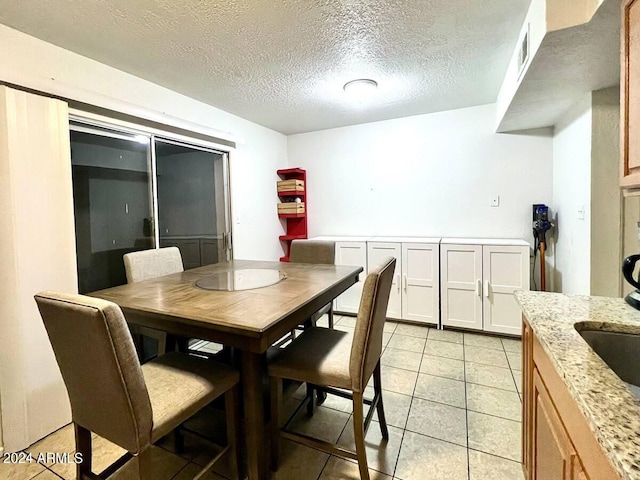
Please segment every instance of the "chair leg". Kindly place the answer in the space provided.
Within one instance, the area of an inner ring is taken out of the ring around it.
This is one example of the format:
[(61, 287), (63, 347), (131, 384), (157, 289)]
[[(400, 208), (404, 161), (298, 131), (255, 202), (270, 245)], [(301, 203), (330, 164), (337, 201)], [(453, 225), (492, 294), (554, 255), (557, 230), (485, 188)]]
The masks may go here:
[(306, 398), (307, 400), (307, 415), (311, 418), (314, 414), (315, 398), (315, 389), (313, 384), (309, 383), (306, 384), (307, 394)]
[(152, 450), (150, 447), (140, 453), (137, 457), (138, 467), (139, 480), (156, 480), (154, 476), (152, 457)]
[(91, 432), (75, 423), (74, 424), (76, 451), (82, 455), (82, 459), (76, 466), (76, 477), (80, 480), (90, 479), (93, 476), (92, 471), (92, 447)]
[(236, 386), (225, 393), (225, 408), (226, 418), (227, 440), (229, 451), (229, 461), (232, 480), (239, 480), (239, 473), (241, 468), (240, 463), (240, 458), (238, 452), (238, 434), (240, 430), (240, 419), (238, 413), (238, 407), (239, 403), (238, 394), (238, 387)]
[(270, 383), (271, 395), (271, 470), (275, 472), (278, 470), (280, 449), (280, 407), (282, 396), (282, 378), (275, 377), (271, 377)]
[(328, 317), (328, 324), (329, 328), (333, 329), (334, 328), (333, 309), (333, 301), (327, 313)]
[(365, 444), (364, 431), (364, 402), (363, 393), (359, 393), (353, 392), (353, 417), (354, 437), (357, 457), (360, 473), (361, 480), (370, 480), (368, 469)]
[(389, 440), (389, 436), (384, 409), (383, 402), (382, 390), (381, 385), (381, 367), (379, 361), (375, 368), (373, 373), (374, 381), (374, 391), (376, 396), (378, 396), (377, 411), (382, 436), (385, 440)]

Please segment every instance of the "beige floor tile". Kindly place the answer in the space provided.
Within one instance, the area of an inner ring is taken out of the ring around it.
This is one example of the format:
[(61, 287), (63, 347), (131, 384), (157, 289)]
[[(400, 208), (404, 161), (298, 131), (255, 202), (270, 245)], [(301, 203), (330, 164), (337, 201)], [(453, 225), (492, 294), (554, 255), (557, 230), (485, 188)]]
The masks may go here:
[(403, 440), (395, 476), (404, 480), (467, 480), (468, 469), (467, 454), (466, 448), (436, 439), (406, 431)]
[[(339, 320), (338, 324), (341, 326), (345, 327), (355, 328), (357, 317), (343, 316)], [(334, 321), (334, 327), (336, 323)]]
[[(316, 326), (326, 328), (330, 327), (329, 326), (328, 319), (328, 315), (326, 314), (316, 320)], [(334, 315), (334, 326), (336, 318)]]
[[(381, 381), (383, 390), (394, 392), (406, 395), (413, 395), (413, 394), (418, 374), (419, 373), (384, 365), (381, 366)], [(371, 380), (369, 384), (373, 385), (373, 380)]]
[(324, 467), (330, 455), (286, 440), (282, 440), (281, 452), (278, 470), (272, 476), (272, 480), (291, 480), (314, 479), (318, 478)]
[[(71, 423), (59, 429), (25, 450), (35, 456), (42, 453), (67, 453), (75, 451), (75, 436), (73, 426)], [(44, 466), (49, 466), (53, 463), (49, 461), (45, 461)]]
[(383, 348), (387, 346), (393, 334), (391, 333), (383, 332), (382, 340), (382, 344)]
[[(92, 434), (92, 460), (94, 472), (101, 472), (127, 452), (125, 450), (99, 436)], [(75, 479), (75, 464), (69, 463), (57, 463), (50, 467), (54, 472), (66, 479)]]
[(516, 388), (519, 393), (522, 393), (522, 372), (519, 370), (514, 370), (512, 371)]
[(522, 370), (522, 357), (521, 352), (506, 352), (507, 357), (509, 365), (513, 370), (520, 371)]
[(464, 357), (465, 361), (490, 365), (507, 368), (509, 367), (506, 355), (504, 351), (468, 345), (464, 349)]
[(353, 404), (352, 400), (335, 395), (328, 394), (326, 399), (322, 405), (323, 407), (328, 408), (349, 414), (352, 413), (353, 408)]
[(521, 421), (522, 417), (521, 411), (522, 407), (518, 393), (475, 384), (467, 384), (467, 409), (517, 421)]
[(33, 459), (33, 463), (29, 463), (24, 453), (17, 452), (19, 453), (12, 454), (9, 458), (12, 462), (14, 457), (16, 462), (26, 462), (24, 463), (3, 463), (5, 456), (2, 457), (3, 462), (0, 462), (0, 477), (4, 480), (29, 480), (45, 470), (44, 466), (37, 463)]
[(429, 329), (428, 327), (419, 325), (402, 324), (398, 324), (398, 325), (395, 331), (396, 334), (411, 336), (419, 338), (426, 339), (428, 335)]
[(463, 344), (463, 334), (464, 333), (450, 330), (440, 330), (433, 328), (429, 330), (428, 339), (431, 340)]
[[(188, 464), (187, 460), (180, 457), (159, 447), (151, 446), (151, 450), (153, 466), (153, 480), (170, 480)], [(139, 480), (137, 458), (133, 458), (124, 466), (116, 472), (113, 476), (109, 477), (109, 480)]]
[(516, 388), (511, 371), (509, 368), (498, 367), (470, 362), (466, 362), (465, 369), (466, 382), (512, 391), (516, 392)]
[(520, 339), (510, 338), (502, 338), (502, 343), (505, 350), (505, 351), (510, 352), (521, 352), (522, 348), (522, 342)]
[(418, 372), (422, 358), (421, 353), (398, 349), (390, 347), (387, 347), (382, 355), (381, 360), (382, 365), (386, 365)]
[(469, 448), (516, 461), (520, 461), (521, 451), (521, 424), (522, 423), (476, 412), (467, 411), (468, 423), (468, 430)]
[(34, 477), (33, 476), (33, 480), (59, 480), (62, 478), (61, 477), (49, 470), (45, 470), (38, 475)]
[(490, 348), (500, 350), (504, 350), (502, 342), (500, 338), (492, 336), (479, 334), (469, 333), (464, 333), (464, 344), (466, 345), (481, 346), (479, 347)]
[[(406, 423), (411, 403), (412, 398), (411, 396), (383, 390), (383, 395), (382, 395), (385, 414), (387, 424), (393, 426), (401, 428), (405, 428)], [(377, 420), (377, 414), (373, 417)]]
[(522, 467), (520, 463), (473, 450), (469, 450), (469, 480), (524, 480), (524, 476), (522, 471)]
[(419, 374), (416, 385), (414, 396), (419, 398), (447, 404), (457, 407), (465, 408), (465, 386), (464, 382), (441, 377), (434, 376), (426, 374)]
[(424, 354), (449, 358), (460, 360), (464, 360), (464, 348), (462, 344), (443, 341), (438, 341), (428, 338), (425, 347)]
[(314, 415), (310, 419), (306, 414), (306, 409), (302, 410), (291, 423), (289, 426), (290, 429), (299, 433), (306, 434), (322, 440), (334, 443), (338, 440), (349, 418), (349, 414), (320, 406), (316, 408)]
[(335, 324), (334, 327), (335, 330), (337, 330), (349, 333), (354, 333), (354, 327), (346, 326), (348, 325), (339, 324)]
[(392, 348), (416, 352), (420, 354), (423, 352), (426, 340), (425, 339), (397, 334), (399, 333), (394, 333), (387, 345), (388, 348)]
[[(400, 448), (403, 436), (403, 430), (392, 426), (388, 425), (389, 437), (388, 441), (383, 439), (381, 433), (379, 423), (375, 421), (372, 421), (365, 437), (365, 445), (367, 457), (368, 467), (375, 470), (389, 475), (393, 475), (397, 461)], [(353, 431), (353, 418), (352, 416), (339, 440), (339, 444), (355, 452), (355, 445)]]
[(396, 330), (399, 324), (396, 322), (390, 320), (386, 320), (383, 328), (383, 332), (393, 334)]
[(422, 373), (449, 378), (462, 381), (464, 380), (464, 374), (465, 370), (463, 361), (449, 358), (429, 355), (423, 355), (419, 372)]
[(409, 417), (407, 423), (407, 430), (461, 445), (466, 448), (467, 444), (467, 436), (466, 413), (464, 409), (425, 400), (414, 398), (412, 403)]
[[(338, 457), (331, 456), (318, 480), (361, 480), (358, 464)], [(392, 480), (392, 477), (389, 476), (369, 468), (370, 480)]]
[[(191, 480), (202, 470), (202, 466), (193, 463), (189, 463), (183, 468), (179, 472), (172, 480)], [(226, 478), (211, 471), (203, 477), (203, 480), (226, 480)]]

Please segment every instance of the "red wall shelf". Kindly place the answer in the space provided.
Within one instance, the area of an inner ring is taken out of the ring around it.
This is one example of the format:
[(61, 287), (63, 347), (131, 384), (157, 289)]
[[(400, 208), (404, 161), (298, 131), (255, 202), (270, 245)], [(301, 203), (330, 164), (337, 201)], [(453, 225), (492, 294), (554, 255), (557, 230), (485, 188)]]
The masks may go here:
[(306, 197), (306, 190), (307, 186), (306, 179), (306, 170), (298, 168), (291, 168), (289, 169), (282, 169), (277, 171), (278, 176), (283, 180), (302, 180), (304, 183), (304, 190), (300, 191), (290, 190), (292, 191), (281, 191), (277, 193), (281, 201), (297, 197), (301, 198), (305, 205), (305, 213), (289, 214), (278, 214), (278, 217), (286, 222), (286, 234), (279, 236), (279, 239), (284, 242), (285, 252), (285, 256), (281, 257), (280, 261), (285, 262), (289, 261), (291, 242), (296, 239), (308, 239), (307, 226), (308, 203)]

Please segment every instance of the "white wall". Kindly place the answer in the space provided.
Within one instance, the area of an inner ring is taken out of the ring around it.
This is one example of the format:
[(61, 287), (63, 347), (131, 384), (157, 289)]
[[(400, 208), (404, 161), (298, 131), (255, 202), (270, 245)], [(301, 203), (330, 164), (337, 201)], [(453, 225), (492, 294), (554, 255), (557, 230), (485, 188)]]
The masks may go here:
[[(553, 142), (553, 214), (558, 224), (554, 232), (555, 242), (555, 267), (553, 287), (555, 291), (571, 294), (590, 294), (591, 220), (591, 153), (592, 109), (590, 92), (568, 112), (556, 126)], [(578, 211), (584, 208), (584, 219), (578, 219)]]
[(619, 185), (620, 177), (620, 90), (618, 86), (593, 92), (592, 96), (591, 181), (591, 287), (590, 294), (604, 296), (620, 296), (622, 283), (621, 267), (623, 238), (621, 225), (622, 207), (622, 193)]
[(274, 185), (277, 180), (276, 170), (287, 166), (286, 136), (149, 82), (47, 43), (0, 24), (0, 80), (22, 86), (160, 122), (219, 136), (237, 139), (237, 150), (230, 154), (234, 244), (234, 258), (246, 258), (276, 260), (283, 254), (278, 238), (284, 231), (276, 213), (277, 198)]
[[(476, 107), (295, 135), (288, 137), (289, 166), (307, 168), (309, 227), (311, 235), (410, 235), (471, 237), (478, 236), (522, 238), (532, 242), (531, 225), (531, 204), (552, 202), (552, 141), (550, 131), (516, 135), (494, 133), (495, 105)], [(496, 208), (489, 206), (492, 194), (500, 194), (500, 206)]]

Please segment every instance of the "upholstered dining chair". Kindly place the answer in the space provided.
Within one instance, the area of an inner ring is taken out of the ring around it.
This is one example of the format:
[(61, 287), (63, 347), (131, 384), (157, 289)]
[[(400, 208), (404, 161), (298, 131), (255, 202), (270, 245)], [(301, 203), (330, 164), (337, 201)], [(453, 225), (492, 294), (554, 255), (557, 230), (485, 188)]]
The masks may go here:
[[(361, 480), (369, 480), (364, 437), (376, 409), (383, 438), (388, 440), (388, 430), (385, 418), (382, 396), (380, 364), (384, 323), (396, 263), (396, 259), (389, 257), (379, 266), (370, 271), (365, 281), (354, 333), (348, 333), (336, 330), (316, 327), (308, 328), (291, 344), (275, 353), (268, 364), (271, 388), (271, 435), (272, 439), (271, 462), (274, 472), (278, 468), (280, 439), (285, 438), (335, 455), (358, 460)], [(301, 404), (284, 426), (280, 428), (280, 409), (283, 379), (289, 379), (321, 387), (329, 393), (352, 399), (355, 452), (333, 444), (288, 430), (287, 426), (307, 400)], [(372, 375), (374, 383), (374, 396), (372, 400), (363, 399), (364, 390)], [(370, 408), (365, 419), (364, 414), (364, 404), (369, 404)]]
[[(322, 240), (293, 240), (290, 249), (289, 259), (290, 263), (327, 264), (335, 264), (335, 242)], [(317, 312), (313, 314), (310, 320), (311, 325), (315, 326), (318, 319), (326, 313), (328, 316), (328, 320), (329, 328), (333, 328), (334, 324), (333, 319), (333, 303), (329, 303)]]
[[(77, 450), (82, 456), (82, 462), (77, 465), (77, 478), (82, 480), (107, 478), (134, 456), (138, 457), (138, 472), (141, 480), (155, 480), (150, 446), (219, 396), (224, 395), (227, 427), (227, 446), (194, 478), (199, 478), (227, 451), (230, 455), (232, 476), (238, 479), (237, 433), (239, 429), (237, 410), (237, 388), (239, 373), (231, 367), (194, 356), (175, 352), (164, 355), (141, 366), (139, 362), (127, 324), (120, 308), (114, 303), (82, 295), (41, 292), (35, 298), (70, 398)], [(98, 475), (92, 473), (91, 431), (128, 451), (124, 456)]]
[[(143, 250), (129, 253), (123, 255), (127, 283), (134, 283), (161, 276), (167, 275), (184, 271), (182, 258), (180, 251), (177, 247), (166, 247), (164, 248)], [(156, 340), (158, 344), (157, 349), (157, 355), (149, 352), (144, 340), (140, 340), (139, 345), (139, 350), (140, 358), (143, 362), (156, 356), (162, 355), (166, 352), (167, 346), (167, 333), (163, 331), (137, 325), (130, 327), (134, 333), (143, 337), (148, 337)]]

